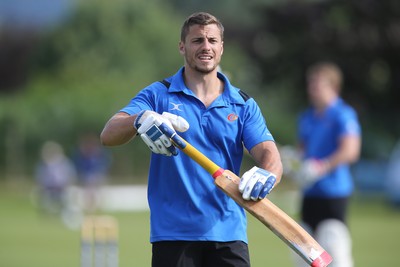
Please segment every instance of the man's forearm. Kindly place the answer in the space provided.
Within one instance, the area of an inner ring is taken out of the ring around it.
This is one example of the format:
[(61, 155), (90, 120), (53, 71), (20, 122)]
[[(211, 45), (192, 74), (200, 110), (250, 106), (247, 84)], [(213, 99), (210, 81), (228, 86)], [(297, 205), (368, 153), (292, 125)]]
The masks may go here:
[(329, 170), (331, 170), (337, 167), (338, 165), (343, 164), (351, 164), (355, 162), (359, 159), (361, 147), (361, 138), (357, 136), (348, 136), (341, 139), (340, 145), (337, 151), (325, 159), (329, 162)]
[(280, 155), (275, 143), (272, 141), (267, 141), (256, 145), (250, 152), (252, 156), (257, 163), (259, 167), (267, 170), (275, 174), (277, 179), (276, 184), (280, 182), (283, 171), (282, 163), (280, 157)]
[(131, 116), (125, 113), (117, 113), (108, 121), (103, 130), (100, 136), (101, 143), (106, 146), (115, 146), (124, 144), (131, 140), (135, 136), (137, 131), (133, 126), (134, 121), (136, 117), (136, 115)]

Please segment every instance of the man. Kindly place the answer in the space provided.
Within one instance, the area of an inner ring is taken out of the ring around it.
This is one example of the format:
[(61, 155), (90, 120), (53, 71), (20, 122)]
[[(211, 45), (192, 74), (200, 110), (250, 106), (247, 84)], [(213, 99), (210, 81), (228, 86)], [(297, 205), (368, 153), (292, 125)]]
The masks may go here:
[[(307, 91), (311, 107), (301, 114), (298, 123), (298, 136), (303, 158), (302, 166), (296, 176), (297, 181), (303, 186), (303, 198), (301, 210), (302, 225), (311, 232), (319, 243), (332, 255), (333, 259), (332, 267), (348, 267), (353, 266), (351, 252), (351, 241), (346, 222), (348, 203), (353, 190), (353, 185), (349, 165), (359, 159), (361, 143), (361, 131), (356, 112), (339, 96), (342, 82), (342, 75), (340, 70), (335, 64), (328, 62), (321, 62), (310, 67), (307, 72)], [(297, 266), (304, 266), (302, 263)]]
[(280, 180), (282, 169), (279, 153), (259, 108), (253, 99), (231, 85), (227, 77), (217, 71), (223, 52), (223, 26), (217, 18), (207, 13), (200, 12), (190, 15), (182, 25), (179, 51), (184, 59), (184, 66), (174, 75), (161, 82), (156, 82), (139, 92), (126, 107), (112, 117), (106, 125), (101, 135), (103, 145), (118, 145), (126, 143), (138, 134), (152, 151), (150, 169), (148, 180), (148, 199), (151, 212), (152, 267), (201, 266), (214, 267), (233, 266), (250, 266), (246, 232), (246, 219), (244, 210), (215, 186), (209, 174), (196, 163), (185, 155), (177, 151), (159, 128), (162, 123), (169, 125), (172, 130), (182, 131), (181, 136), (220, 166), (239, 174), (244, 147), (248, 150), (259, 166), (243, 174), (240, 187), (244, 198), (254, 201), (264, 198)]

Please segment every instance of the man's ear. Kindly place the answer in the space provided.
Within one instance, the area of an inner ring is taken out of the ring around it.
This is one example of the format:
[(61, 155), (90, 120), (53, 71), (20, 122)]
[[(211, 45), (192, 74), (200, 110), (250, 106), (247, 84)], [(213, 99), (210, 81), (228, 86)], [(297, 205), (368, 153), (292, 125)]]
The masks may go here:
[(185, 47), (183, 42), (181, 40), (179, 43), (179, 51), (181, 55), (184, 55), (185, 51)]

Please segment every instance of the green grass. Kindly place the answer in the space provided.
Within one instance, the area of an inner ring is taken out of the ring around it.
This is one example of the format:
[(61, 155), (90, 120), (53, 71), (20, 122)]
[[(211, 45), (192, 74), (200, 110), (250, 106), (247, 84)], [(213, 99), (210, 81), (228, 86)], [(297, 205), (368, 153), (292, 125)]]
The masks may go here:
[[(58, 217), (44, 216), (38, 213), (29, 200), (28, 190), (9, 188), (0, 183), (0, 266), (15, 267), (75, 267), (80, 265), (80, 235), (79, 231), (66, 228)], [(380, 201), (364, 201), (358, 200), (352, 202), (350, 217), (350, 225), (354, 246), (354, 254), (356, 266), (368, 267), (387, 266), (399, 266), (395, 257), (399, 250), (400, 230), (400, 210), (393, 210)], [(150, 266), (151, 248), (149, 241), (149, 212), (131, 212), (129, 213), (117, 213), (111, 214), (118, 219), (120, 231), (119, 245), (120, 249), (120, 267), (141, 267)], [(288, 247), (259, 222), (249, 215), (249, 243), (253, 267), (271, 266), (288, 267), (292, 266)], [(286, 203), (276, 203), (281, 206)]]

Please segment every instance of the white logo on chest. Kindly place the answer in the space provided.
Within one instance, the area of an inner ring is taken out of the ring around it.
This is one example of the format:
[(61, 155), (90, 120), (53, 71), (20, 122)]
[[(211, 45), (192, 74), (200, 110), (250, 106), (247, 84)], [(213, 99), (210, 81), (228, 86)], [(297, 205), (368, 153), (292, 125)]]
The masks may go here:
[(183, 111), (180, 109), (180, 107), (182, 105), (184, 104), (177, 104), (171, 102), (170, 104), (174, 105), (173, 106), (170, 110), (172, 111), (173, 110)]

